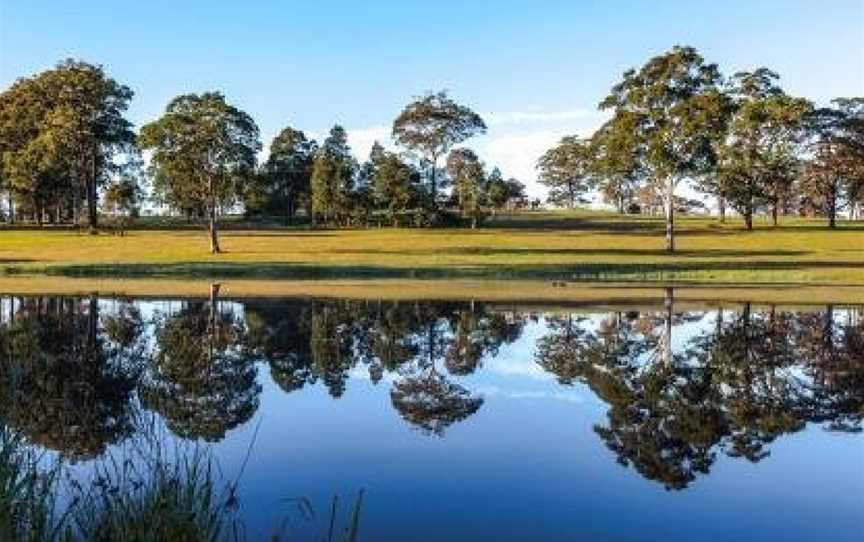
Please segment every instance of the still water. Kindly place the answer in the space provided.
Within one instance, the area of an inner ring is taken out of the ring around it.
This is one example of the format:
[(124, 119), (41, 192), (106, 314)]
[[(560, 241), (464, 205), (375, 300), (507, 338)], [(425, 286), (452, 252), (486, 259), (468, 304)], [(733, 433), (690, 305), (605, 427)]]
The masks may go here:
[(130, 457), (147, 441), (176, 450), (205, 449), (230, 487), (233, 517), (253, 541), (279, 531), (287, 539), (323, 538), (333, 517), (339, 529), (357, 511), (360, 540), (863, 540), (864, 528), (864, 307), (816, 305), (789, 307), (735, 303), (676, 304), (671, 290), (657, 303), (554, 306), (452, 301), (408, 301), (290, 298), (135, 299), (69, 296), (0, 296), (0, 424), (44, 454), (43, 463), (62, 463), (64, 486), (93, 484), (108, 462)]

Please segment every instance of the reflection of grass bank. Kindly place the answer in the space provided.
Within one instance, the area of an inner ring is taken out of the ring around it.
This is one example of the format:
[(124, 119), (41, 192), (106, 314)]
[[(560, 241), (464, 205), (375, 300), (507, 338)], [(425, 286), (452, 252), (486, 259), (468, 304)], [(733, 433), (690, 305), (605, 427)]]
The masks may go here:
[[(239, 504), (236, 497), (237, 483), (222, 480), (209, 452), (199, 446), (181, 444), (168, 454), (163, 442), (151, 441), (144, 447), (136, 447), (130, 456), (119, 457), (105, 456), (99, 460), (90, 481), (70, 480), (67, 488), (61, 483), (64, 465), (56, 461), (47, 461), (28, 444), (4, 428), (0, 437), (0, 540), (28, 542), (107, 542), (125, 541), (144, 542), (240, 542), (247, 539), (245, 526), (237, 513)], [(314, 523), (315, 539), (331, 542), (354, 542), (358, 536), (362, 499), (362, 491), (347, 510), (348, 516), (340, 521), (336, 498), (323, 526), (317, 525), (317, 517), (311, 503), (304, 499), (298, 500), (308, 521)], [(290, 538), (283, 526), (276, 525), (270, 540), (277, 541)], [(57, 506), (60, 491), (67, 491), (65, 508)]]
[(836, 231), (827, 230), (821, 221), (785, 219), (779, 227), (744, 231), (739, 224), (718, 225), (714, 219), (683, 217), (679, 224), (679, 252), (671, 256), (663, 251), (662, 219), (579, 212), (520, 213), (496, 218), (484, 229), (401, 229), (327, 230), (267, 229), (225, 232), (222, 242), (225, 253), (214, 257), (207, 254), (206, 237), (198, 231), (137, 230), (122, 238), (109, 235), (88, 236), (62, 231), (14, 230), (2, 232), (3, 241), (0, 247), (0, 273), (36, 273), (62, 276), (117, 277), (335, 279), (368, 278), (554, 280), (610, 280), (645, 281), (847, 283), (864, 284), (864, 252), (855, 248), (864, 245), (864, 230), (856, 223), (845, 223)]
[[(665, 285), (650, 283), (564, 283), (548, 281), (443, 280), (310, 280), (300, 281), (225, 279), (221, 288), (221, 298), (286, 297), (337, 297), (374, 300), (469, 300), (542, 305), (547, 308), (558, 306), (592, 305), (651, 304), (663, 303)], [(0, 294), (19, 295), (53, 294), (58, 295), (85, 295), (92, 294), (161, 298), (210, 297), (210, 281), (196, 280), (158, 279), (108, 279), (32, 276), (0, 277)], [(831, 286), (776, 284), (758, 285), (725, 284), (707, 285), (680, 283), (674, 285), (676, 302), (703, 307), (721, 302), (736, 303), (740, 302), (811, 305), (864, 303), (864, 286)]]

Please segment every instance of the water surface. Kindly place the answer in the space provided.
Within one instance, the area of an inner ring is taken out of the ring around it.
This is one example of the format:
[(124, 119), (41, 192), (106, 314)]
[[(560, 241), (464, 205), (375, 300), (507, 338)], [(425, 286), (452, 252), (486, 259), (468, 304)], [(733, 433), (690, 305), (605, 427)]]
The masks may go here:
[[(0, 423), (68, 467), (68, 479), (88, 480), (107, 457), (122, 457), (147, 434), (169, 444), (196, 443), (212, 452), (225, 479), (237, 481), (237, 514), (252, 540), (279, 530), (300, 539), (318, 533), (335, 494), (343, 517), (361, 489), (360, 540), (861, 540), (864, 532), (864, 306), (815, 305), (797, 306), (710, 303), (677, 305), (670, 289), (664, 301), (597, 305), (529, 305), (457, 301), (408, 301), (290, 298), (138, 299), (68, 296), (0, 296)], [(316, 512), (312, 517), (297, 505), (299, 498)]]

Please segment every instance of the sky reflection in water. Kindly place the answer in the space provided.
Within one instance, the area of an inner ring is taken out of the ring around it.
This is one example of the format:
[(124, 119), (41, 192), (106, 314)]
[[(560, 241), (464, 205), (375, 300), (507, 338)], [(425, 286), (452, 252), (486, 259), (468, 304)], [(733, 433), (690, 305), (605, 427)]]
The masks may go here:
[(717, 539), (858, 540), (864, 532), (864, 439), (860, 433), (864, 404), (864, 315), (861, 307), (732, 306), (679, 310), (670, 291), (666, 304), (616, 307), (537, 307), (461, 302), (270, 299), (131, 300), (66, 297), (5, 297), (0, 304), (0, 344), (5, 363), (0, 379), (2, 423), (35, 443), (76, 463), (72, 470), (82, 478), (102, 455), (131, 443), (145, 419), (155, 418), (167, 437), (208, 442), (227, 476), (237, 474), (252, 447), (239, 487), (240, 514), (251, 535), (264, 536), (285, 519), (300, 534), (305, 526), (286, 499), (302, 496), (324, 509), (332, 496), (366, 490), (360, 530), (364, 540)]

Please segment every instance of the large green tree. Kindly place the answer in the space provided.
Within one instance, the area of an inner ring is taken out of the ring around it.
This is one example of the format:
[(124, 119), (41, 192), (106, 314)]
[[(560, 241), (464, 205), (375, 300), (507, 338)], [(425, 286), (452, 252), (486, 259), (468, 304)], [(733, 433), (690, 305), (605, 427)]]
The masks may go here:
[(302, 131), (287, 127), (276, 136), (270, 146), (269, 156), (263, 167), (263, 178), (265, 182), (265, 206), (269, 208), (277, 208), (283, 211), (286, 223), (290, 224), (296, 212), (298, 201), (304, 197), (308, 197), (310, 190), (310, 182), (316, 153), (318, 149), (317, 143), (305, 135)]
[(446, 155), (452, 147), (478, 134), (486, 133), (486, 126), (482, 118), (468, 107), (457, 103), (449, 97), (445, 91), (430, 93), (416, 99), (405, 107), (393, 123), (392, 136), (396, 143), (423, 156), (429, 167), (429, 186), (430, 202), (433, 209), (437, 207), (438, 188), (437, 177), (438, 162), (441, 157)]
[(249, 115), (227, 102), (220, 92), (182, 95), (172, 100), (161, 118), (144, 126), (139, 137), (139, 144), (143, 149), (152, 151), (151, 166), (155, 178), (154, 189), (166, 202), (178, 207), (202, 207), (207, 210), (211, 252), (220, 253), (217, 218), (220, 209), (232, 205), (243, 192), (243, 186), (253, 173), (256, 162), (256, 154), (261, 148), (258, 127)]
[(314, 162), (311, 180), (311, 193), (313, 218), (316, 222), (319, 218), (326, 222), (346, 223), (351, 209), (351, 198), (357, 166), (348, 144), (346, 131), (340, 126), (336, 125), (331, 130), (318, 152)]
[(548, 150), (538, 161), (539, 175), (539, 182), (549, 188), (548, 200), (554, 204), (574, 208), (578, 204), (587, 201), (583, 198), (594, 186), (593, 179), (591, 175), (592, 157), (590, 144), (587, 140), (574, 136), (566, 136), (554, 147)]
[(806, 100), (789, 96), (775, 83), (780, 76), (766, 68), (760, 68), (752, 72), (738, 72), (731, 78), (729, 91), (730, 117), (726, 136), (719, 145), (718, 180), (723, 193), (731, 204), (745, 219), (745, 225), (748, 230), (753, 229), (753, 214), (760, 203), (771, 206), (774, 225), (777, 224), (778, 209), (788, 197), (797, 169), (798, 146), (803, 122), (812, 107)]
[(398, 225), (400, 213), (406, 212), (417, 199), (419, 176), (416, 170), (394, 153), (383, 151), (378, 157), (372, 156), (369, 160), (375, 162), (374, 171), (372, 177), (372, 188), (375, 201), (381, 207), (385, 209), (394, 227)]
[(108, 182), (118, 166), (117, 155), (131, 151), (134, 140), (131, 123), (123, 117), (133, 95), (131, 90), (108, 76), (100, 66), (69, 59), (33, 77), (19, 80), (8, 89), (0, 100), (0, 151), (2, 155), (3, 175), (7, 190), (25, 197), (39, 214), (48, 203), (57, 204), (70, 196), (73, 217), (77, 222), (82, 200), (86, 198), (89, 226), (94, 232), (98, 225), (98, 189)]
[(483, 164), (477, 155), (471, 149), (459, 148), (452, 151), (448, 157), (447, 164), (447, 171), (454, 185), (454, 192), (463, 216), (469, 219), (472, 229), (476, 228), (478, 222), (483, 214), (483, 210), (487, 203), (486, 177)]
[(829, 221), (829, 227), (835, 227), (837, 212), (845, 204), (853, 202), (862, 192), (864, 185), (864, 98), (834, 99), (832, 107), (815, 110), (808, 119), (809, 151), (803, 170), (801, 187), (813, 202), (822, 207)]
[(613, 118), (608, 128), (614, 132), (632, 131), (631, 151), (638, 161), (649, 181), (662, 196), (666, 215), (666, 248), (670, 253), (675, 251), (674, 223), (675, 203), (675, 190), (683, 180), (698, 177), (712, 171), (715, 159), (714, 148), (716, 141), (724, 132), (726, 106), (724, 96), (719, 87), (721, 76), (716, 65), (707, 63), (693, 47), (676, 46), (672, 50), (652, 58), (638, 70), (632, 69), (625, 72), (622, 80), (612, 88), (611, 92), (600, 104), (601, 109), (613, 111)]
[[(639, 116), (622, 113), (614, 121), (606, 123), (597, 130), (590, 140), (590, 150), (581, 160), (588, 160), (588, 171), (593, 179), (593, 184), (599, 191), (606, 203), (613, 204), (619, 213), (625, 213), (629, 205), (635, 200), (640, 183), (644, 177), (637, 154), (631, 151), (635, 148), (636, 126)], [(580, 175), (585, 176), (584, 170)]]

